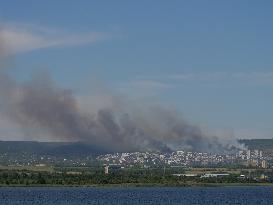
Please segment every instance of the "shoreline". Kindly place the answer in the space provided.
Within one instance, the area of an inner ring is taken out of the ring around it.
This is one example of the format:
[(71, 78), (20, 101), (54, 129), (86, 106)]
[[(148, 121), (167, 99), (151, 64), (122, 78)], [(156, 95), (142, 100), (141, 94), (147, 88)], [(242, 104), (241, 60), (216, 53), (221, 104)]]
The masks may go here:
[(161, 188), (168, 187), (180, 188), (201, 187), (208, 187), (206, 188), (213, 187), (261, 187), (259, 186), (273, 187), (273, 183), (206, 183), (186, 184), (177, 184), (179, 185), (171, 184), (144, 184), (138, 183), (140, 184), (135, 184), (129, 183), (131, 184), (101, 184), (81, 185), (53, 185), (49, 184), (41, 185), (43, 184), (31, 185), (21, 185), (17, 184), (9, 185), (0, 185), (0, 188), (20, 188), (18, 187), (27, 188), (40, 188), (38, 187), (45, 188), (51, 188), (49, 187), (56, 188), (63, 188), (61, 187), (68, 188), (119, 188), (127, 188), (140, 187), (145, 188), (143, 187), (152, 188), (157, 187)]

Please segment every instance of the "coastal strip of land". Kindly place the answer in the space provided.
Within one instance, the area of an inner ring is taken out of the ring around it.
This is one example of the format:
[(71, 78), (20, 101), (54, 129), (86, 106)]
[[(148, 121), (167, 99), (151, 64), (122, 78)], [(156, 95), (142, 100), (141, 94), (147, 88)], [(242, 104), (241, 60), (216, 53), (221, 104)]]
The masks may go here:
[(214, 186), (272, 186), (273, 184), (272, 178), (273, 172), (271, 169), (257, 169), (221, 168), (163, 168), (154, 169), (132, 168), (113, 170), (109, 170), (106, 174), (104, 168), (72, 167), (36, 167), (22, 166), (18, 167), (0, 166), (0, 186), (5, 187), (46, 186), (86, 187), (110, 187), (133, 187), (144, 186), (146, 187), (153, 186), (163, 187), (167, 186), (184, 187), (203, 186), (207, 187)]

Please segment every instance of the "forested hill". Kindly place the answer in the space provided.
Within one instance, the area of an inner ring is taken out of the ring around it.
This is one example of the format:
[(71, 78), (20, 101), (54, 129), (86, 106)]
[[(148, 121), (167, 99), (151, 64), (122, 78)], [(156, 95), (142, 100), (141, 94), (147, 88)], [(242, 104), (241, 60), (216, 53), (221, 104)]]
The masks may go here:
[(93, 155), (105, 153), (105, 152), (106, 151), (101, 148), (95, 147), (89, 144), (88, 144), (81, 142), (47, 142), (27, 141), (0, 141), (0, 154), (18, 154), (18, 155), (22, 153), (35, 154), (39, 154), (54, 155), (59, 156), (72, 155), (76, 156), (85, 155)]
[(273, 139), (241, 139), (239, 140), (238, 141), (238, 142), (245, 145), (248, 149), (252, 149), (267, 150), (273, 150)]

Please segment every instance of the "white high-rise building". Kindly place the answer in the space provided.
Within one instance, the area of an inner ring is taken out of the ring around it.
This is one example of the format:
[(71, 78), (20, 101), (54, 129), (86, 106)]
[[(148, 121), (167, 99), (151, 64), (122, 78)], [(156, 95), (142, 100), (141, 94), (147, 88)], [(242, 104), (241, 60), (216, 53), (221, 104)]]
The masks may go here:
[(109, 174), (109, 166), (106, 165), (104, 168), (104, 172), (106, 175)]
[(265, 169), (267, 168), (267, 164), (266, 160), (262, 160), (261, 167)]
[(247, 150), (247, 160), (250, 160), (251, 156), (251, 150)]
[(263, 156), (263, 152), (261, 150), (259, 153), (259, 157), (262, 158)]
[(255, 157), (259, 157), (259, 150), (254, 150), (254, 153)]

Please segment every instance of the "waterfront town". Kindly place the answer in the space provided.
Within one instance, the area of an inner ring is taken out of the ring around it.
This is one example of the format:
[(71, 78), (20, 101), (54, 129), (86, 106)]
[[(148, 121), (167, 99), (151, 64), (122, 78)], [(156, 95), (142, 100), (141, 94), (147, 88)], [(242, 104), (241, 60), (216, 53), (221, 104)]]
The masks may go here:
[(241, 150), (232, 154), (219, 154), (203, 152), (177, 151), (169, 153), (147, 152), (128, 152), (112, 153), (94, 156), (89, 154), (77, 156), (73, 155), (55, 155), (31, 153), (23, 153), (19, 154), (3, 153), (0, 154), (0, 165), (5, 166), (34, 166), (38, 167), (47, 166), (69, 166), (74, 167), (107, 166), (126, 168), (135, 167), (147, 168), (174, 167), (219, 167), (238, 166), (262, 168), (269, 168), (273, 165), (271, 163), (273, 156), (270, 152), (264, 152), (261, 150)]
[(263, 151), (259, 150), (242, 150), (234, 154), (212, 154), (204, 152), (194, 152), (178, 151), (170, 153), (160, 153), (144, 152), (122, 153), (117, 153), (102, 155), (98, 156), (96, 159), (106, 165), (115, 166), (127, 167), (131, 167), (138, 166), (146, 168), (153, 167), (160, 167), (164, 166), (175, 167), (179, 166), (180, 167), (222, 167), (235, 165), (244, 166), (258, 167), (263, 168), (267, 168), (270, 166), (270, 162), (272, 158), (270, 154), (263, 154)]

